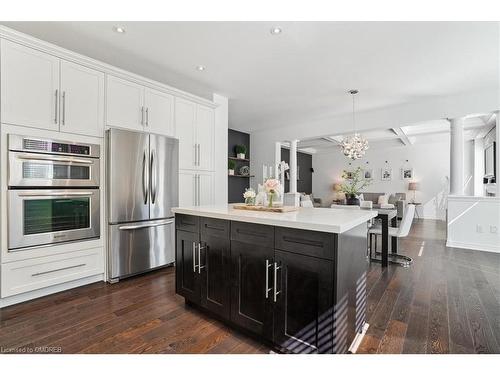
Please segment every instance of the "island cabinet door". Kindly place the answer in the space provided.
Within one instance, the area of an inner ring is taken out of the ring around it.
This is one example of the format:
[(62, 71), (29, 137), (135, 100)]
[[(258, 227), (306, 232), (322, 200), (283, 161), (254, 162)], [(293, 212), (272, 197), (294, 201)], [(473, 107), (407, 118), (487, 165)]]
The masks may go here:
[(232, 280), (233, 284), (231, 295), (231, 320), (236, 324), (267, 339), (272, 339), (272, 305), (271, 301), (272, 295), (270, 288), (272, 277), (273, 250), (274, 249), (254, 244), (235, 241), (231, 241)]
[(197, 255), (199, 239), (199, 234), (180, 230), (176, 230), (176, 293), (193, 302), (199, 303), (200, 299), (200, 286), (198, 268)]
[(223, 220), (202, 218), (201, 222), (200, 265), (199, 269), (200, 273), (201, 298), (200, 302), (202, 306), (218, 315), (228, 319), (230, 318), (230, 251), (229, 228), (229, 221)]
[(328, 260), (297, 254), (275, 250), (275, 264), (273, 264), (273, 285), (276, 295), (273, 290), (274, 312), (274, 342), (285, 350), (295, 353), (335, 353), (333, 346), (333, 262)]

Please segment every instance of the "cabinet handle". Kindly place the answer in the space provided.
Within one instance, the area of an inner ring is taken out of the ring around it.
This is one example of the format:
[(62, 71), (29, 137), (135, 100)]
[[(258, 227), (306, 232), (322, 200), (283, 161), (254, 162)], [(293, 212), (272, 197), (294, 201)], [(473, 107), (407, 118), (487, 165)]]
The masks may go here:
[(200, 176), (198, 173), (197, 178), (198, 183), (197, 186), (197, 193), (198, 205), (202, 204), (200, 203), (201, 199), (200, 196), (201, 198), (200, 189), (201, 191), (200, 187), (201, 183), (200, 182)]
[(75, 265), (52, 270), (41, 272), (36, 273), (32, 274), (32, 277), (34, 277), (52, 273), (54, 272), (66, 270), (76, 268), (82, 267), (86, 265), (86, 263), (82, 263), (82, 264)]
[(149, 109), (147, 106), (146, 111), (146, 126), (149, 126)]
[(66, 96), (65, 91), (63, 91), (62, 96), (62, 125), (65, 125), (65, 94)]
[(270, 260), (266, 259), (266, 268), (265, 273), (266, 271), (265, 282), (265, 298), (268, 299), (269, 295), (269, 291), (273, 290), (271, 289), (273, 288), (269, 288), (269, 269), (271, 266)]
[(55, 92), (55, 110), (54, 123), (57, 124), (58, 120), (58, 99), (59, 101), (58, 93), (58, 89), (56, 89)]
[(204, 264), (202, 267), (201, 262), (201, 251), (202, 249), (206, 249), (206, 246), (201, 246), (201, 243), (198, 243), (198, 262), (199, 260), (198, 269), (198, 273), (201, 274), (201, 269), (206, 267), (205, 266)]
[(273, 301), (276, 302), (277, 302), (277, 295), (280, 294), (281, 291), (277, 291), (277, 271), (281, 269), (281, 266), (277, 266), (279, 265), (275, 262), (274, 263), (274, 282)]
[(201, 156), (200, 158), (201, 151), (200, 149), (200, 145), (198, 142), (197, 147), (197, 151), (198, 149), (197, 155), (198, 159), (197, 160), (197, 164), (199, 167), (201, 163), (200, 160)]
[(196, 249), (197, 245), (194, 241), (192, 244), (192, 248), (193, 264), (193, 272), (196, 273), (196, 266), (197, 268), (196, 261)]
[(197, 166), (197, 148), (196, 144), (193, 145), (194, 151), (194, 158), (193, 165), (196, 166)]

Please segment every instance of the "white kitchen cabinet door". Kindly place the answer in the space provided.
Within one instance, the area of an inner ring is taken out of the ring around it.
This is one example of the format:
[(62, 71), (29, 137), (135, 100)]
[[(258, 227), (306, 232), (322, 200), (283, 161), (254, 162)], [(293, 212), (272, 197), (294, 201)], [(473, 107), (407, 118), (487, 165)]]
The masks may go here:
[(195, 141), (196, 132), (195, 131), (196, 104), (190, 101), (178, 98), (175, 98), (175, 125), (176, 135), (179, 140), (179, 169), (197, 169), (197, 159), (196, 157), (197, 153)]
[(0, 47), (1, 51), (1, 74), (0, 78), (1, 88), (1, 106), (2, 122), (11, 124), (35, 127), (52, 130), (59, 130), (59, 59), (51, 55), (2, 39)]
[(146, 107), (145, 122), (146, 128), (153, 133), (174, 137), (175, 136), (174, 119), (174, 98), (172, 95), (164, 93), (160, 91), (149, 89), (145, 89), (145, 109)]
[(144, 87), (135, 83), (109, 75), (107, 75), (106, 102), (106, 125), (110, 126), (119, 127), (142, 131), (144, 129), (143, 124), (145, 115), (143, 110), (144, 96)]
[(191, 171), (179, 171), (179, 207), (190, 206), (195, 206), (197, 198), (196, 195), (196, 189), (197, 185), (196, 178), (196, 174)]
[(61, 109), (60, 130), (64, 132), (86, 135), (102, 137), (104, 129), (104, 74), (98, 71), (81, 66), (81, 65), (61, 60)]
[(215, 130), (214, 117), (214, 113), (213, 109), (201, 105), (197, 105), (196, 118), (196, 141), (199, 153), (197, 167), (201, 170), (210, 171), (214, 170), (214, 143), (215, 139), (214, 136)]
[(212, 205), (214, 202), (214, 178), (213, 173), (198, 173), (198, 205), (202, 206), (205, 205)]

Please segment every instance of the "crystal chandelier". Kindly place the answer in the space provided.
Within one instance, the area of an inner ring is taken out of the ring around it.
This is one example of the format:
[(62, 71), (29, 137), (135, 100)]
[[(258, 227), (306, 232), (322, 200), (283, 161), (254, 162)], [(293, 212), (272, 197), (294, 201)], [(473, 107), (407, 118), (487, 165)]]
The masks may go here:
[(369, 147), (368, 145), (368, 141), (362, 137), (359, 133), (356, 133), (355, 120), (355, 103), (354, 98), (358, 91), (359, 90), (351, 90), (348, 92), (352, 95), (353, 107), (353, 128), (354, 132), (353, 135), (347, 136), (341, 141), (340, 145), (342, 149), (343, 154), (347, 157), (353, 160), (359, 159), (363, 157), (366, 151)]

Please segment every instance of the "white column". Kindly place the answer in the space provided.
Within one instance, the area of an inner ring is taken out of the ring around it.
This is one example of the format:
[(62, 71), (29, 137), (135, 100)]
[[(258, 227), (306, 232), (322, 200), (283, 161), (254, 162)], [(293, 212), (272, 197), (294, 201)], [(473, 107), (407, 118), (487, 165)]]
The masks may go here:
[(463, 179), (464, 171), (464, 118), (449, 119), (450, 123), (450, 195), (464, 195), (464, 177)]
[(298, 140), (292, 140), (290, 143), (290, 186), (289, 184), (290, 189), (290, 193), (297, 193), (297, 148)]
[(483, 196), (484, 194), (483, 175), (484, 177), (484, 138), (477, 138), (473, 140), (474, 144), (474, 169), (473, 173), (474, 179), (473, 183), (474, 189), (474, 196)]
[(228, 179), (227, 174), (228, 146), (228, 112), (229, 108), (228, 103), (228, 98), (217, 94), (213, 94), (213, 101), (219, 105), (215, 109), (215, 148), (215, 171), (213, 184), (213, 188), (215, 192), (214, 197), (214, 204), (227, 204), (228, 200)]
[(500, 111), (496, 111), (495, 114), (496, 114), (495, 119), (496, 117), (496, 130), (495, 128), (496, 134), (496, 183), (497, 191), (496, 196), (500, 198), (500, 180), (499, 182), (500, 176)]
[(275, 142), (275, 169), (276, 169), (275, 173), (275, 177), (276, 179), (280, 179), (279, 171), (278, 167), (281, 162), (282, 158), (281, 157), (281, 142)]

